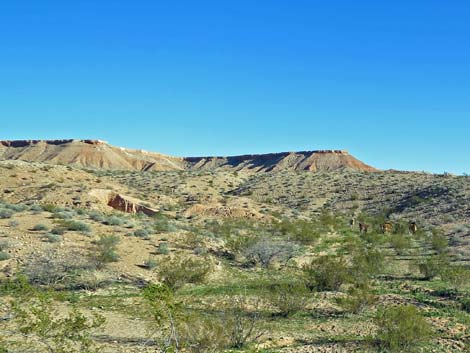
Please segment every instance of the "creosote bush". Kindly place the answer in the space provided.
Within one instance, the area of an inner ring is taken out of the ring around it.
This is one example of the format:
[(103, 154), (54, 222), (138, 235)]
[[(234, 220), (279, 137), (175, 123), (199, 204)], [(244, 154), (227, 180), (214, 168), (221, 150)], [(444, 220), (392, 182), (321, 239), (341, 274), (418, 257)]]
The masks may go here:
[(91, 227), (86, 223), (80, 221), (70, 220), (61, 220), (57, 223), (59, 223), (60, 228), (70, 231), (75, 231), (85, 233), (87, 233), (91, 231)]
[(372, 292), (371, 288), (367, 285), (361, 285), (357, 286), (353, 286), (347, 290), (347, 296), (338, 298), (337, 297), (336, 302), (346, 311), (352, 313), (357, 313), (361, 312), (370, 306), (377, 302), (377, 298)]
[(209, 259), (204, 259), (185, 257), (176, 257), (169, 261), (161, 262), (158, 267), (157, 270), (162, 282), (171, 289), (175, 290), (182, 287), (185, 283), (191, 283), (195, 284), (204, 282), (212, 268), (212, 266), (208, 260)]
[(32, 229), (32, 230), (37, 231), (47, 231), (48, 229), (48, 227), (46, 225), (42, 224), (36, 224)]
[(381, 346), (392, 351), (397, 351), (412, 352), (420, 343), (426, 343), (433, 335), (433, 331), (431, 326), (424, 318), (417, 308), (411, 305), (401, 305), (382, 308), (378, 311), (375, 317), (375, 322), (378, 327), (377, 339)]
[(318, 257), (312, 260), (311, 263), (303, 266), (303, 274), (306, 285), (310, 290), (327, 291), (337, 291), (343, 283), (347, 282), (350, 278), (349, 269), (345, 260), (343, 257), (334, 255), (327, 255)]
[(117, 251), (117, 247), (120, 241), (119, 236), (115, 235), (101, 235), (99, 239), (95, 242), (96, 248), (96, 253), (95, 258), (99, 264), (102, 264), (111, 262), (115, 262), (119, 260), (119, 256), (116, 251)]
[(269, 300), (278, 310), (277, 314), (283, 317), (287, 317), (305, 309), (308, 293), (308, 291), (304, 283), (300, 281), (291, 281), (289, 282), (285, 282), (275, 283), (268, 286), (269, 294)]

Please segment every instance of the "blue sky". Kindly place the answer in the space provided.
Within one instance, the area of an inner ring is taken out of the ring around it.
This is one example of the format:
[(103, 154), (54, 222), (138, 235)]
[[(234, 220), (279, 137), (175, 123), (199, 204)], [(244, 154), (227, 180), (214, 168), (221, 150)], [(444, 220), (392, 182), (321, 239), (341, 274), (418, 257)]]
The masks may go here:
[(377, 167), (441, 172), (470, 173), (470, 3), (466, 1), (419, 0), (409, 1), (343, 0), (321, 1), (312, 0), (162, 1), (84, 0), (80, 1), (25, 0), (0, 2), (0, 107), (1, 139), (50, 138), (100, 138), (117, 145), (185, 156), (218, 155), (318, 149), (347, 149), (358, 158)]

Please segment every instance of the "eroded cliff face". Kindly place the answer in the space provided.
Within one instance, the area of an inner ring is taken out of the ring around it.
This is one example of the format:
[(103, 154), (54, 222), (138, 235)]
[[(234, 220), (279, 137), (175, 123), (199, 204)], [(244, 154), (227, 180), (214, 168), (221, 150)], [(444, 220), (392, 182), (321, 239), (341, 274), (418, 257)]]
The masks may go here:
[(104, 141), (91, 139), (85, 140), (66, 139), (64, 140), (10, 140), (0, 141), (0, 160), (20, 160), (82, 167), (96, 169), (148, 171), (193, 170), (212, 170), (225, 169), (238, 171), (257, 172), (284, 171), (325, 171), (346, 168), (361, 171), (373, 172), (377, 170), (355, 158), (344, 150), (322, 150), (231, 156), (185, 157), (175, 157), (142, 150), (129, 149), (113, 146)]
[(94, 145), (106, 144), (106, 141), (98, 140), (87, 139), (83, 140), (67, 139), (62, 139), (60, 140), (1, 140), (0, 145), (7, 147), (30, 147), (38, 144), (53, 145), (55, 146), (68, 144), (74, 142), (83, 143), (87, 144)]

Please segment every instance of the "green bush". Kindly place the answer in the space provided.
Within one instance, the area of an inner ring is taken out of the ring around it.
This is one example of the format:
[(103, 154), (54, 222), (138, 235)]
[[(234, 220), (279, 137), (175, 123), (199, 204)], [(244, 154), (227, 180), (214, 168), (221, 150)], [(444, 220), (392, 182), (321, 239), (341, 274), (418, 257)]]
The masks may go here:
[(304, 283), (297, 281), (293, 281), (289, 282), (276, 283), (269, 286), (269, 300), (278, 310), (278, 316), (287, 317), (305, 309), (307, 299), (308, 291)]
[(470, 298), (462, 298), (460, 301), (462, 309), (468, 313), (470, 313)]
[(0, 219), (7, 219), (12, 217), (14, 213), (12, 210), (6, 209), (0, 209)]
[(372, 277), (378, 274), (382, 271), (385, 260), (385, 257), (382, 251), (371, 247), (360, 245), (351, 251), (351, 262), (350, 273), (351, 277), (356, 283), (361, 282), (365, 283), (369, 281)]
[(437, 231), (433, 231), (429, 241), (431, 248), (440, 254), (445, 252), (447, 250), (448, 246), (448, 241), (447, 237), (443, 234)]
[(135, 237), (144, 238), (148, 238), (150, 233), (150, 231), (146, 229), (138, 229), (133, 232), (133, 234)]
[(47, 231), (48, 229), (48, 227), (46, 225), (42, 224), (36, 224), (32, 229), (32, 230), (37, 231)]
[(80, 221), (68, 220), (61, 220), (59, 223), (62, 228), (71, 231), (76, 231), (80, 232), (87, 233), (91, 231), (91, 227), (86, 223)]
[(96, 259), (100, 264), (103, 263), (115, 262), (119, 260), (119, 256), (116, 251), (117, 249), (117, 245), (119, 244), (120, 240), (119, 236), (113, 235), (101, 235), (98, 241), (96, 241)]
[(156, 260), (152, 258), (149, 257), (146, 261), (145, 260), (143, 266), (148, 269), (152, 269), (156, 268), (158, 264)]
[(306, 285), (310, 290), (329, 291), (337, 291), (341, 286), (344, 283), (350, 279), (349, 269), (344, 258), (340, 256), (332, 255), (328, 255), (315, 258), (311, 263), (303, 266), (303, 272)]
[(54, 243), (56, 242), (60, 242), (62, 239), (61, 235), (50, 233), (44, 235), (44, 239), (48, 242)]
[(380, 345), (387, 349), (394, 351), (403, 351), (410, 352), (420, 344), (428, 341), (433, 335), (433, 331), (431, 326), (424, 318), (417, 308), (411, 305), (401, 305), (382, 308), (377, 313), (375, 317), (375, 322), (378, 328), (377, 337)]
[(65, 229), (61, 227), (54, 227), (51, 231), (51, 233), (57, 235), (61, 235), (65, 234)]
[(119, 226), (123, 224), (124, 222), (124, 220), (119, 217), (115, 216), (111, 216), (107, 218), (104, 223), (111, 226)]
[(168, 255), (170, 252), (168, 245), (168, 243), (164, 242), (160, 243), (159, 242), (157, 252), (162, 255)]
[(417, 262), (417, 267), (420, 273), (424, 278), (424, 279), (429, 280), (434, 278), (440, 274), (443, 269), (448, 265), (449, 261), (447, 257), (443, 256), (430, 256), (425, 259)]
[(470, 282), (470, 269), (463, 266), (455, 265), (449, 265), (440, 271), (441, 279), (449, 283), (454, 289), (458, 289), (464, 286), (468, 286)]
[(157, 271), (163, 284), (174, 290), (180, 288), (187, 283), (203, 283), (210, 272), (212, 268), (211, 264), (205, 259), (199, 260), (201, 259), (193, 258), (180, 257), (164, 262), (160, 263)]
[(336, 301), (345, 311), (352, 313), (358, 313), (377, 302), (377, 298), (372, 292), (368, 285), (364, 286), (354, 286), (349, 289), (346, 297), (337, 298)]
[(0, 250), (0, 261), (4, 261), (10, 259), (10, 255), (7, 252), (3, 251)]
[(395, 249), (398, 254), (401, 255), (405, 254), (406, 250), (408, 250), (411, 246), (411, 241), (410, 237), (404, 234), (400, 233), (396, 234), (392, 234), (390, 237), (390, 242), (391, 246)]

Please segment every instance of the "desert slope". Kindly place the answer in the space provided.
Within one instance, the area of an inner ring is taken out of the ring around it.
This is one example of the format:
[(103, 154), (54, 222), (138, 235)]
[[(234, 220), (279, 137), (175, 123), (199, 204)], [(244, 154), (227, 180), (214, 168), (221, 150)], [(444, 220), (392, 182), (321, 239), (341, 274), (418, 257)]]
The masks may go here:
[(222, 169), (261, 172), (290, 170), (295, 171), (305, 170), (314, 172), (347, 169), (370, 172), (376, 169), (358, 160), (345, 151), (341, 150), (326, 150), (278, 153), (224, 157), (175, 157), (156, 153), (113, 146), (101, 140), (70, 140), (30, 140), (0, 141), (0, 160), (20, 160), (24, 161), (76, 166), (97, 169), (145, 171), (152, 170), (159, 171), (182, 170), (215, 170)]

